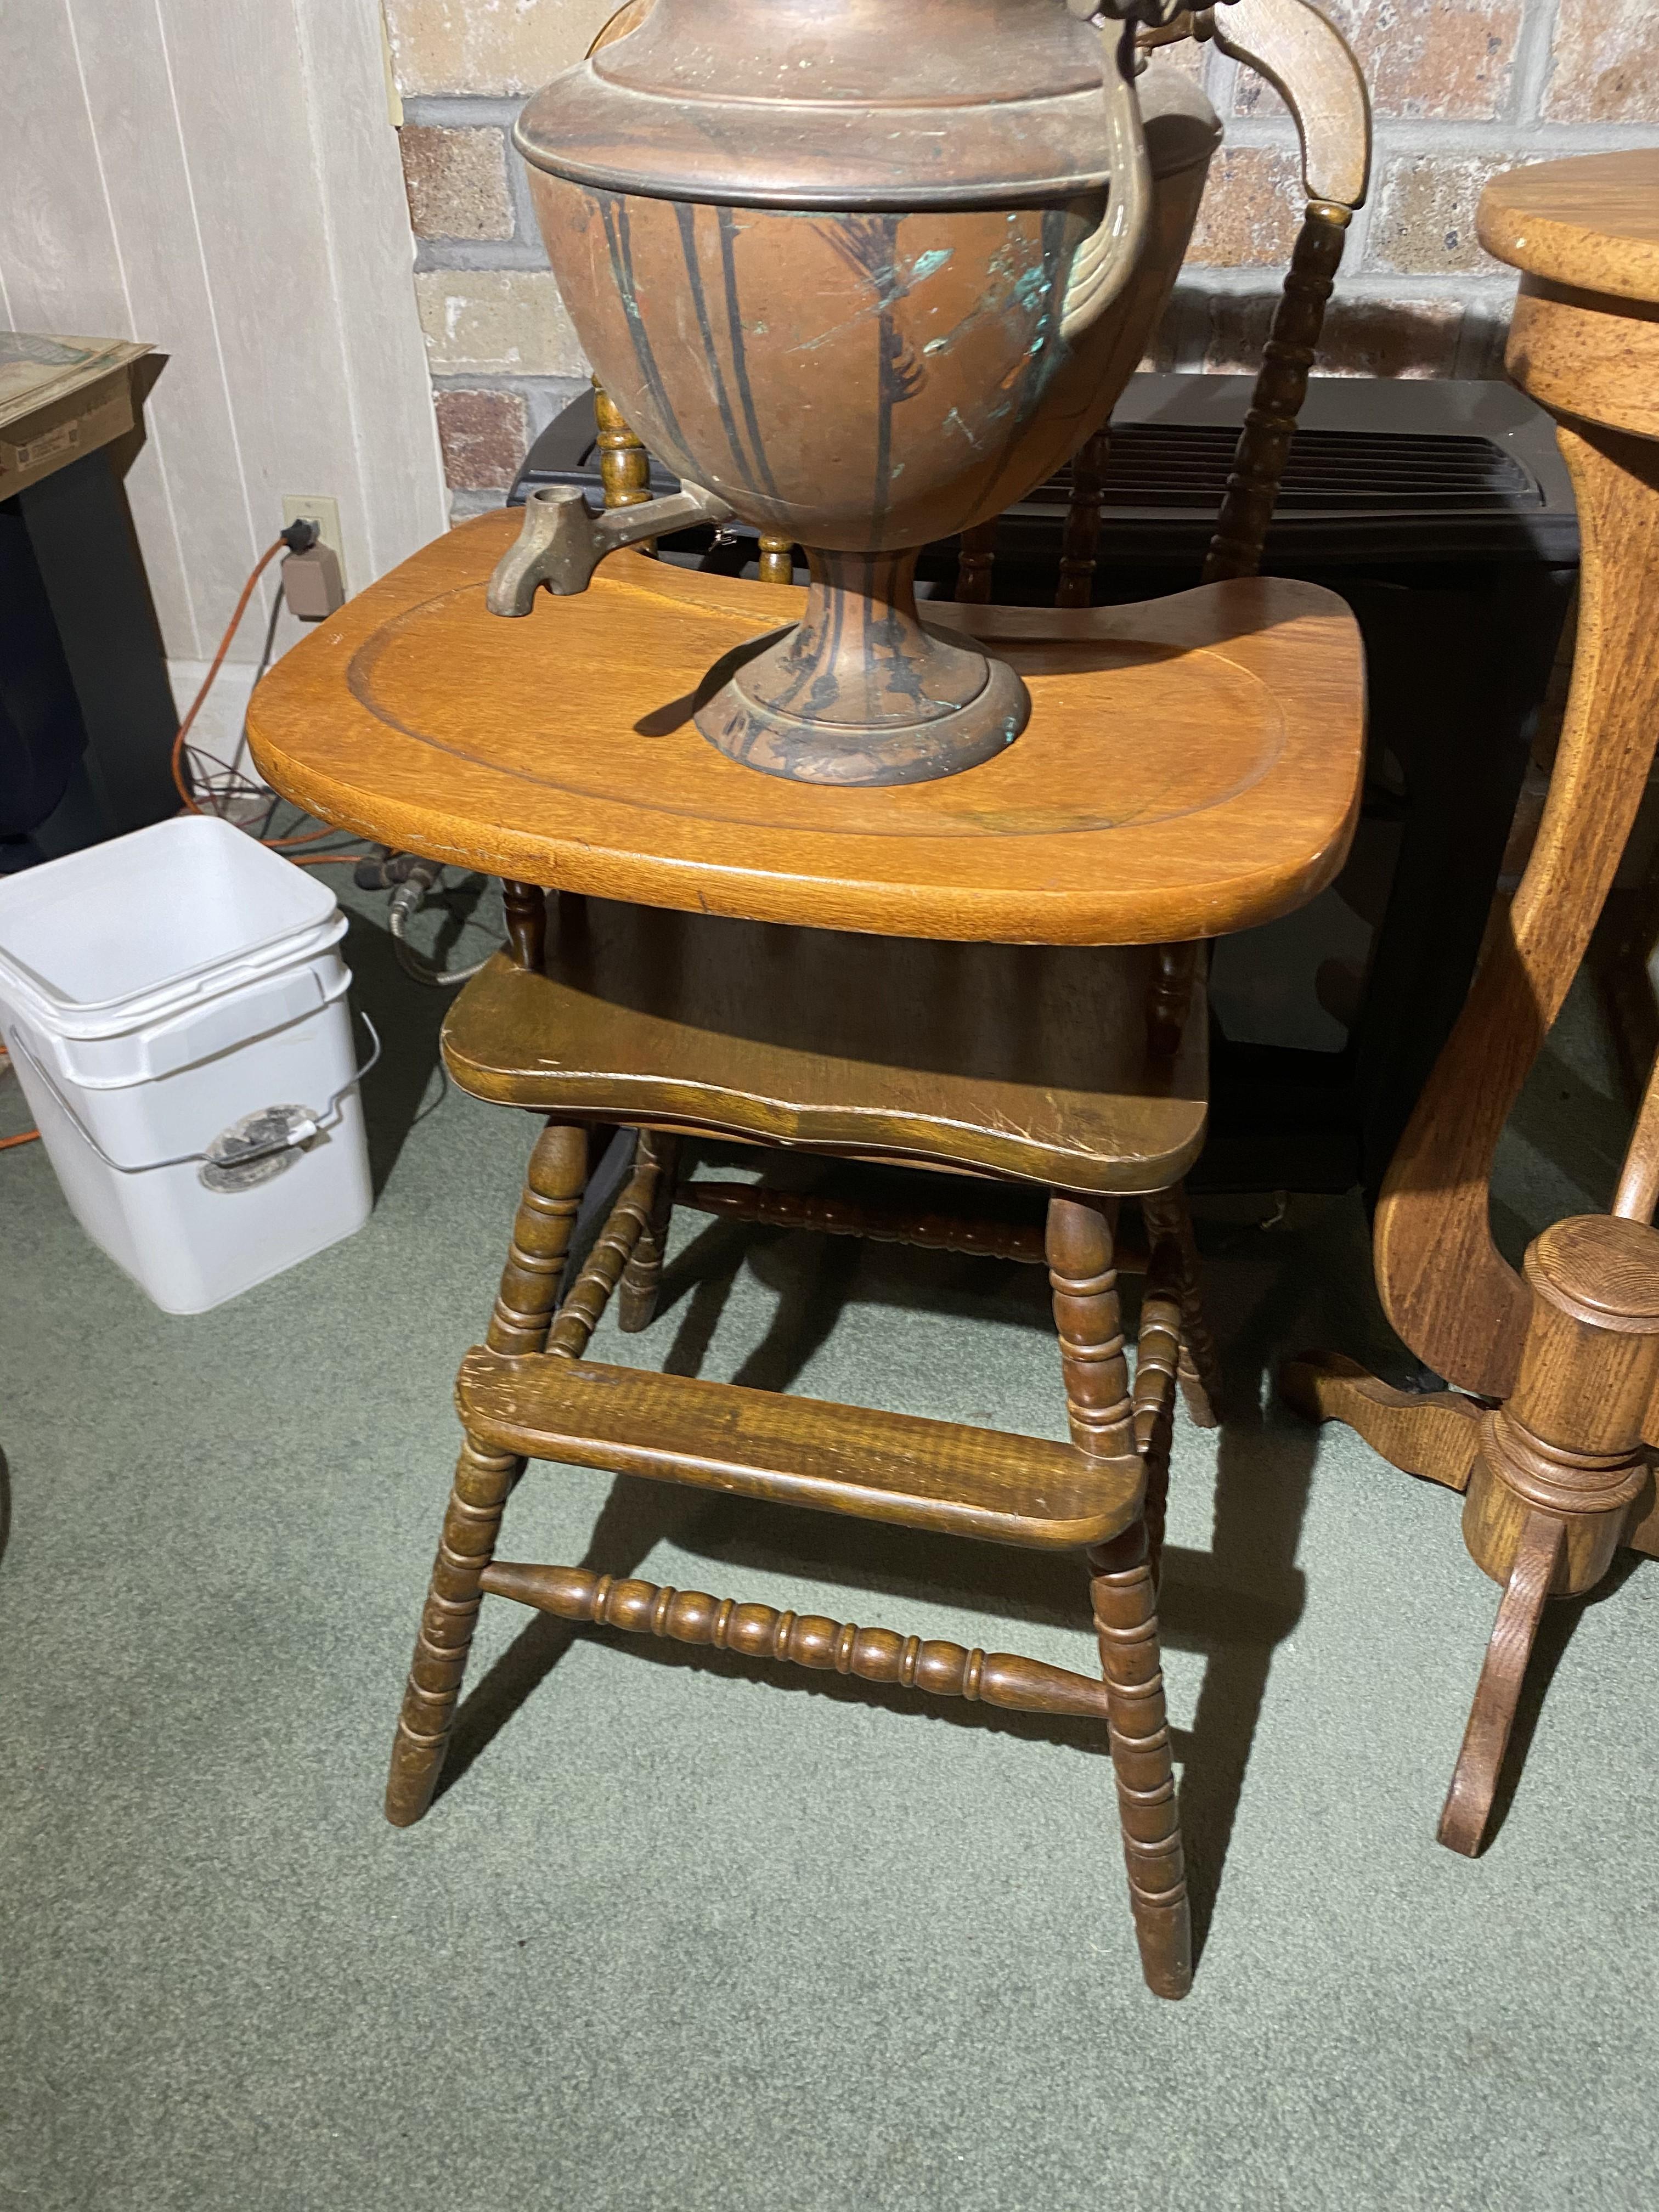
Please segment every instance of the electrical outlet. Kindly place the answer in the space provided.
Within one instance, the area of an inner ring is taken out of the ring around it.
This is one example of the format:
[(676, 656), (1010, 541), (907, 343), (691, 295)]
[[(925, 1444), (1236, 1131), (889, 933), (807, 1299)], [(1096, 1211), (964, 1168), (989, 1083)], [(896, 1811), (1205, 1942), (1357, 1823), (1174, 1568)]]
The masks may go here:
[(284, 495), (282, 503), (282, 525), (284, 528), (295, 520), (308, 520), (317, 525), (320, 542), (331, 549), (338, 564), (343, 590), (348, 590), (337, 501), (332, 496), (319, 495)]

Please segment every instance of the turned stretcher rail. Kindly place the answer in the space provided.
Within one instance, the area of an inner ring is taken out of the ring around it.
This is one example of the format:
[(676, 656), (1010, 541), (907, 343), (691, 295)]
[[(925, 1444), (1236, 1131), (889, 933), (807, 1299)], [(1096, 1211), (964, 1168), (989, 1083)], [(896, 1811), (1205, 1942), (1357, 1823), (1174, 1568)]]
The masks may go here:
[(1109, 1717), (1105, 1683), (1036, 1661), (831, 1620), (599, 1574), (577, 1567), (495, 1562), (483, 1571), (482, 1589), (563, 1619), (732, 1651), (750, 1658), (787, 1661), (802, 1666), (1018, 1711), (1042, 1711), (1102, 1721)]
[[(1044, 1264), (1044, 1232), (1041, 1226), (866, 1205), (812, 1194), (796, 1194), (752, 1183), (692, 1181), (678, 1185), (675, 1204), (711, 1214), (777, 1228), (895, 1243), (1039, 1266)], [(1127, 1240), (1118, 1249), (1117, 1263), (1121, 1272), (1145, 1273), (1146, 1250)]]

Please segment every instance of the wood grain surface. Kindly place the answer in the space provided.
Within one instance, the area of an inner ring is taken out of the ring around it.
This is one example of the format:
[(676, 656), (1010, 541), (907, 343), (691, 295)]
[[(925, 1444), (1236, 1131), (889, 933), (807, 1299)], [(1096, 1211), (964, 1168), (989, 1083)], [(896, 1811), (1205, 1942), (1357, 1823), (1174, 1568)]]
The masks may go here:
[(1577, 416), (1646, 438), (1659, 438), (1659, 304), (1620, 299), (1562, 286), (1530, 275), (1522, 277), (1506, 343), (1506, 362), (1513, 379), (1535, 400), (1559, 414)]
[(1659, 301), (1659, 147), (1535, 164), (1494, 177), (1483, 193), (1476, 218), (1480, 242), (1494, 257), (1555, 283), (1638, 301)]
[(545, 1355), (514, 1358), (476, 1347), (462, 1363), (456, 1401), (469, 1436), (497, 1451), (669, 1480), (871, 1519), (1040, 1548), (1076, 1548), (1116, 1536), (1140, 1511), (1143, 1480), (1139, 1459), (1095, 1461), (1056, 1443), (945, 1422), (772, 1393), (700, 1378), (606, 1366)]
[(1278, 1383), (1285, 1401), (1310, 1421), (1340, 1420), (1359, 1434), (1378, 1454), (1399, 1469), (1459, 1492), (1466, 1491), (1479, 1453), (1483, 1408), (1477, 1400), (1454, 1392), (1416, 1393), (1396, 1389), (1369, 1373), (1359, 1363), (1341, 1353), (1311, 1351), (1284, 1365)]
[(623, 551), (604, 563), (589, 590), (507, 623), (484, 611), (483, 580), (514, 534), (514, 516), (496, 514), (462, 525), (353, 601), (280, 662), (258, 690), (248, 722), (255, 758), (273, 785), (316, 814), (390, 845), (512, 878), (687, 910), (912, 936), (1059, 944), (1136, 943), (1206, 937), (1260, 923), (1304, 902), (1331, 879), (1346, 853), (1358, 804), (1363, 739), (1362, 655), (1355, 623), (1334, 594), (1285, 580), (1242, 580), (1126, 609), (928, 605), (928, 619), (994, 641), (1032, 690), (1032, 724), (997, 760), (933, 784), (872, 790), (794, 787), (726, 760), (692, 726), (697, 689), (713, 662), (795, 619), (803, 602), (798, 590), (686, 571)]
[(1582, 958), (1636, 817), (1659, 736), (1659, 655), (1655, 647), (1651, 590), (1659, 578), (1659, 443), (1587, 427), (1558, 433), (1577, 495), (1584, 552), (1576, 664), (1569, 705), (1539, 836), (1511, 907), (1500, 918), (1460, 1018), (1420, 1097), (1385, 1181), (1376, 1220), (1374, 1249), (1379, 1292), (1391, 1323), (1419, 1358), (1460, 1388), (1498, 1399), (1513, 1389), (1532, 1304), (1524, 1284), (1492, 1244), (1488, 1183), (1498, 1138)]

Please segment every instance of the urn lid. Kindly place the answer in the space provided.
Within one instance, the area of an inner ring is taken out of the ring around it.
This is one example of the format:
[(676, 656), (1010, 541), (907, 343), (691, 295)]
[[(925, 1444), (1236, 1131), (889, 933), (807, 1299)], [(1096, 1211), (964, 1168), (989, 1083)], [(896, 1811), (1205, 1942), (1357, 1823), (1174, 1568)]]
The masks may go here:
[[(1109, 182), (1102, 37), (1061, 0), (655, 0), (640, 23), (551, 82), (522, 112), (514, 135), (518, 149), (532, 166), (586, 185), (656, 198), (798, 209), (921, 209), (1066, 198), (1102, 189)], [(1207, 102), (1185, 79), (1164, 71), (1142, 81), (1142, 112), (1164, 125), (1147, 137), (1152, 169), (1161, 174), (1207, 160), (1219, 131)]]

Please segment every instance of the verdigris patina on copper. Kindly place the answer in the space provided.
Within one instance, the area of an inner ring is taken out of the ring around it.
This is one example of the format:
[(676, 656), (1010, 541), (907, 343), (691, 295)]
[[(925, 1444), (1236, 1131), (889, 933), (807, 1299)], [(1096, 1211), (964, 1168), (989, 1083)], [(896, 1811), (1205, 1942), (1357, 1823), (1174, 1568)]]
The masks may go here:
[[(1200, 92), (1183, 76), (1135, 79), (1133, 24), (1170, 15), (1164, 0), (1114, 0), (1089, 20), (1063, 0), (657, 0), (638, 25), (555, 81), (525, 109), (515, 133), (561, 293), (600, 380), (648, 445), (683, 477), (691, 510), (714, 520), (730, 514), (805, 547), (811, 578), (802, 619), (712, 671), (695, 713), (702, 734), (738, 761), (800, 781), (872, 784), (919, 781), (972, 767), (1017, 738), (1030, 708), (1020, 678), (994, 654), (919, 621), (912, 582), (918, 548), (994, 516), (1056, 469), (1107, 418), (1164, 307), (1188, 237), (1219, 126)], [(600, 552), (691, 518), (652, 502), (594, 521), (570, 497), (542, 495), (491, 593), (498, 612), (527, 612), (537, 583), (579, 591)]]

